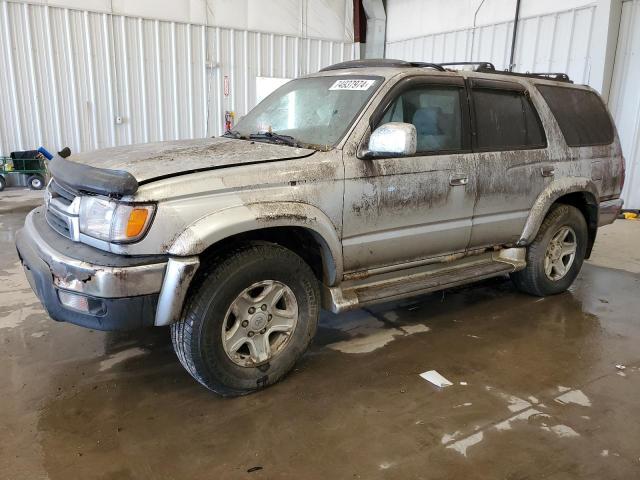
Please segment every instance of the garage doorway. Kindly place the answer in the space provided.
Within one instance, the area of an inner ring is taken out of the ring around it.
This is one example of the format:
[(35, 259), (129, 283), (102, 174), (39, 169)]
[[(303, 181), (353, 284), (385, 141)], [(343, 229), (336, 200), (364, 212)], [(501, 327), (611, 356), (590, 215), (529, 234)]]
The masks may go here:
[(640, 82), (640, 0), (628, 0), (622, 3), (622, 14), (620, 18), (620, 30), (618, 34), (618, 43), (609, 98), (609, 108), (618, 128), (623, 153), (627, 163), (627, 176), (622, 196), (625, 202), (624, 209), (640, 209), (640, 90), (638, 86)]
[(626, 180), (622, 195), (626, 209), (640, 209), (640, 90), (638, 86), (640, 82), (640, 0), (627, 0), (622, 3), (621, 19), (612, 80), (611, 92), (609, 98), (609, 107), (617, 126), (626, 162)]

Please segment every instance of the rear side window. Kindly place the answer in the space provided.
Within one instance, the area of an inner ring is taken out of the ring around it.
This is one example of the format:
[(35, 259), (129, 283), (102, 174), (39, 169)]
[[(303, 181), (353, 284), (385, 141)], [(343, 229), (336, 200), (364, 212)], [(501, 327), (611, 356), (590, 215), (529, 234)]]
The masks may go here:
[(597, 94), (591, 91), (572, 88), (543, 85), (537, 85), (538, 88), (554, 115), (565, 138), (567, 145), (574, 147), (579, 146), (605, 145), (613, 142), (614, 132), (610, 118), (602, 101)]
[(502, 90), (485, 88), (473, 88), (473, 94), (477, 150), (483, 151), (497, 151), (519, 149), (541, 148), (546, 146), (545, 134), (538, 116), (528, 97), (521, 91)]

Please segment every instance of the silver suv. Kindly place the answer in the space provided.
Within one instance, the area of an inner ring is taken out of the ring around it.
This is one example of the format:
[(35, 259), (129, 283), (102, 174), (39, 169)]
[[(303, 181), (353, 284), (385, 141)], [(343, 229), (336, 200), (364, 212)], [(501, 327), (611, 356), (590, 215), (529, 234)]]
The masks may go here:
[(573, 85), (565, 75), (499, 73), (485, 62), (472, 70), (455, 71), (440, 65), (387, 60), (362, 60), (333, 65), (316, 74), (288, 82), (263, 101), (222, 137), (118, 147), (53, 160), (45, 205), (31, 212), (17, 238), (17, 248), (32, 287), (53, 319), (104, 331), (170, 325), (174, 348), (185, 369), (204, 386), (223, 395), (239, 395), (273, 384), (289, 372), (313, 339), (321, 307), (336, 313), (374, 303), (412, 296), (509, 273), (517, 289), (539, 296), (561, 293), (570, 286), (591, 251), (598, 227), (613, 222), (623, 205), (620, 198), (625, 164), (613, 122), (598, 94), (586, 86)]

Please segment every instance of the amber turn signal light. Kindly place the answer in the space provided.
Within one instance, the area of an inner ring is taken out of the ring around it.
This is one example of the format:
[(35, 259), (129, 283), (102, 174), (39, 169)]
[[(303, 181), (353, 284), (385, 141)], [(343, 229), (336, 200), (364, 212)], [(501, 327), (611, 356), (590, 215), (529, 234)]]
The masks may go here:
[(132, 238), (136, 237), (141, 234), (146, 224), (149, 213), (148, 209), (142, 208), (134, 208), (130, 213), (126, 229), (126, 235), (128, 238)]

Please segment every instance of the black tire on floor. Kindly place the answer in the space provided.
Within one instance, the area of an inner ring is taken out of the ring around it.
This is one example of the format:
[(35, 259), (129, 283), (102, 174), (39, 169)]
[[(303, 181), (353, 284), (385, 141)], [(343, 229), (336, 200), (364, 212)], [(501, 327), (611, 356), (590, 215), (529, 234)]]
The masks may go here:
[[(527, 266), (524, 270), (510, 274), (511, 278), (516, 287), (521, 291), (536, 296), (544, 296), (556, 294), (566, 291), (576, 278), (581, 268), (586, 253), (588, 238), (588, 230), (586, 221), (581, 211), (571, 205), (557, 204), (552, 207), (542, 224), (534, 241), (529, 245), (526, 256)], [(553, 280), (546, 275), (544, 265), (548, 247), (555, 234), (565, 226), (569, 227), (575, 232), (576, 252), (573, 263), (565, 275), (557, 280)]]
[(6, 185), (6, 181), (4, 177), (2, 176), (0, 176), (0, 191), (3, 191), (5, 189)]
[(40, 190), (44, 188), (45, 184), (44, 178), (40, 175), (38, 174), (34, 174), (36, 175), (32, 175), (28, 178), (27, 183), (30, 189), (36, 190)]
[[(240, 246), (232, 252), (211, 261), (209, 265), (203, 265), (191, 290), (180, 321), (171, 326), (171, 333), (174, 349), (181, 363), (194, 378), (207, 388), (223, 396), (243, 395), (275, 383), (287, 374), (306, 350), (315, 334), (320, 308), (320, 292), (318, 282), (312, 270), (303, 259), (290, 250), (276, 244), (264, 242), (253, 242)], [(241, 366), (234, 363), (224, 350), (222, 335), (227, 311), (238, 295), (255, 283), (270, 280), (286, 284), (295, 297), (299, 312), (296, 326), (282, 350), (266, 363), (255, 366)]]

